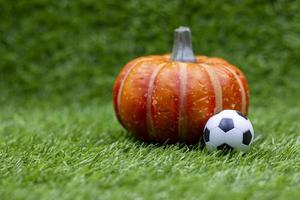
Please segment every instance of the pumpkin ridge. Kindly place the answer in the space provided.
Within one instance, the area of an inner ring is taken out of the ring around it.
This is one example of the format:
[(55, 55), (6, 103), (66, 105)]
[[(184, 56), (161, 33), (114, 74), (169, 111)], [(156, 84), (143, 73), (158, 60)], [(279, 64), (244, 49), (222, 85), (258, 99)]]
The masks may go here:
[(207, 73), (208, 73), (209, 78), (213, 87), (215, 99), (215, 104), (214, 113), (220, 112), (223, 108), (222, 93), (221, 85), (216, 74), (215, 74), (214, 70), (210, 68), (210, 66), (206, 64), (202, 64), (202, 65)]
[(119, 120), (124, 127), (125, 127), (125, 125), (122, 121), (120, 113), (121, 101), (121, 97), (125, 82), (126, 82), (127, 78), (132, 70), (136, 67), (143, 62), (148, 61), (150, 61), (154, 58), (142, 58), (142, 59), (133, 64), (132, 65), (125, 74), (122, 80), (120, 80), (120, 85), (117, 93), (116, 114), (120, 118)]
[[(121, 84), (123, 81), (125, 77), (125, 75), (129, 76), (129, 71), (131, 71), (131, 68), (138, 63), (141, 58), (137, 58), (131, 61), (127, 64), (125, 66), (116, 79), (114, 84), (113, 93), (113, 97), (115, 113), (118, 120), (124, 128), (125, 126), (125, 125), (121, 119), (120, 109), (120, 105), (119, 104), (120, 100), (118, 100), (120, 97)], [(122, 87), (123, 89), (123, 84)]]
[(237, 82), (240, 88), (241, 98), (242, 104), (242, 108), (241, 112), (245, 115), (246, 115), (246, 94), (245, 89), (242, 82), (238, 76), (233, 69), (229, 68), (230, 67), (225, 66), (226, 71), (227, 70), (233, 75)]
[(187, 64), (185, 63), (180, 63), (182, 62), (178, 63), (179, 67), (179, 104), (178, 123), (178, 136), (179, 140), (183, 141), (185, 140), (186, 132), (186, 100), (187, 74)]
[(151, 107), (152, 99), (152, 95), (154, 87), (154, 83), (159, 73), (163, 68), (166, 64), (167, 63), (163, 63), (158, 65), (157, 69), (155, 69), (152, 73), (150, 77), (150, 80), (148, 86), (147, 92), (146, 109), (146, 115), (147, 127), (148, 133), (151, 139), (155, 134), (153, 125), (152, 114)]

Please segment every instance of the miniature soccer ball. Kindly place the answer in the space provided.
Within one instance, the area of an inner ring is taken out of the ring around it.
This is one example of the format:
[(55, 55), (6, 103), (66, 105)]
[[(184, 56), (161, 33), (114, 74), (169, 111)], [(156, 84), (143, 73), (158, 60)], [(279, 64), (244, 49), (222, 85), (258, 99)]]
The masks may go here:
[(254, 131), (251, 123), (248, 118), (244, 116), (241, 112), (234, 110), (224, 110), (219, 113), (213, 116), (207, 121), (204, 131), (203, 138), (206, 146), (209, 151), (222, 150), (226, 152), (229, 151), (234, 150), (246, 152), (249, 148), (254, 138)]

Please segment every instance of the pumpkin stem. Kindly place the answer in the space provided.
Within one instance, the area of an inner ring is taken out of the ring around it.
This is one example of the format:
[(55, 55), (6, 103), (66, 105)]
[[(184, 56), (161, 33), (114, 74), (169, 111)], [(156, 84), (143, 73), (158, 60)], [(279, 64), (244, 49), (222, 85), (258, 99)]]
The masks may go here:
[(188, 62), (192, 62), (195, 63), (196, 61), (192, 48), (191, 36), (191, 32), (189, 28), (187, 27), (180, 26), (179, 28), (175, 29), (174, 34), (174, 40), (172, 53), (171, 58), (172, 61)]

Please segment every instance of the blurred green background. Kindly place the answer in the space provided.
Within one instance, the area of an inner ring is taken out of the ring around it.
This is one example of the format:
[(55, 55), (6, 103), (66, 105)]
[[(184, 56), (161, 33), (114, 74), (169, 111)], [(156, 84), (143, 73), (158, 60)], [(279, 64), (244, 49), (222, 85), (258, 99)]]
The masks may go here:
[(188, 26), (192, 29), (194, 53), (204, 55), (222, 57), (241, 68), (247, 76), (251, 89), (251, 98), (252, 104), (266, 104), (273, 99), (285, 97), (298, 100), (298, 95), (300, 88), (300, 55), (300, 1), (271, 1), (206, 1), (202, 0), (178, 1), (162, 1), (158, 0), (146, 1), (130, 0), (126, 1), (112, 0), (53, 1), (47, 0), (18, 0), (12, 1), (0, 0), (0, 96), (2, 104), (13, 101), (20, 103), (31, 101), (59, 102), (61, 104), (68, 102), (110, 101), (113, 82), (120, 69), (129, 61), (135, 57), (152, 54), (162, 54), (170, 52), (172, 45), (173, 30), (180, 25)]

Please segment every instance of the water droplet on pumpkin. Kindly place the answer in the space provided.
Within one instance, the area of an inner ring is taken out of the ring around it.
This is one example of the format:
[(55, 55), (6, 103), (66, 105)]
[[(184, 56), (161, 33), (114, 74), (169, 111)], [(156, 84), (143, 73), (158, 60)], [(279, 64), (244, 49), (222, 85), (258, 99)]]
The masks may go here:
[(154, 100), (152, 104), (155, 105), (157, 104), (157, 100)]

